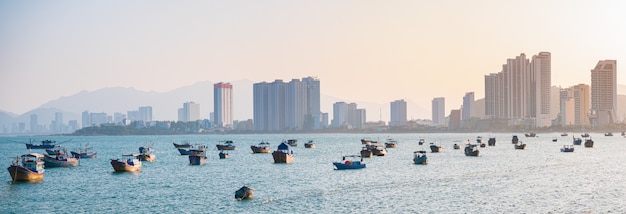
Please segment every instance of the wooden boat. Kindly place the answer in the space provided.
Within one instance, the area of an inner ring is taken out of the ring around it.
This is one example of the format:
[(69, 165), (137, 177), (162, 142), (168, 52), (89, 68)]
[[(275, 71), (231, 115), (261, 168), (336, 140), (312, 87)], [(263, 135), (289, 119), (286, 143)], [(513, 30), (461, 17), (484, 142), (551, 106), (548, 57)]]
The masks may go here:
[(56, 141), (53, 141), (48, 139), (46, 140), (41, 141), (41, 144), (37, 145), (35, 145), (31, 142), (32, 143), (26, 143), (26, 148), (29, 149), (51, 149), (57, 146), (55, 145)]
[(464, 151), (465, 155), (468, 156), (479, 156), (480, 151), (478, 150), (477, 145), (471, 144), (466, 144)]
[(481, 143), (478, 145), (482, 148), (485, 148), (486, 146), (486, 144), (485, 143)]
[(562, 153), (563, 152), (574, 152), (574, 146), (572, 145), (564, 145), (563, 148), (560, 149)]
[(278, 147), (272, 154), (273, 155), (274, 163), (289, 163), (293, 162), (294, 156), (293, 157), (293, 152), (290, 148), (290, 147), (287, 143), (283, 142)]
[(427, 157), (425, 153), (427, 152), (422, 150), (420, 151), (414, 151), (414, 155), (413, 160), (415, 164), (417, 164), (426, 165), (428, 162)]
[(366, 138), (362, 138), (361, 141), (362, 144), (367, 145), (371, 144), (372, 141), (370, 139)]
[(193, 149), (180, 148), (176, 149), (179, 151), (180, 155), (189, 155), (193, 154), (193, 150), (192, 152)]
[(420, 139), (418, 143), (419, 145), (423, 145), (425, 142), (425, 140), (424, 139)]
[(480, 136), (478, 136), (476, 140), (477, 144), (482, 144), (482, 137)]
[[(346, 155), (342, 157), (342, 161), (338, 162), (333, 162), (333, 166), (334, 165), (336, 170), (355, 169), (361, 169), (366, 167), (366, 163), (363, 163), (363, 159), (364, 158), (359, 155)], [(346, 160), (346, 158), (352, 159), (350, 160)], [(356, 159), (360, 158), (360, 160)]]
[(154, 162), (156, 160), (156, 156), (155, 151), (151, 148), (153, 147), (145, 147), (141, 146), (143, 147), (139, 147), (139, 152), (138, 159), (142, 161)]
[(80, 149), (79, 147), (79, 151), (71, 151), (71, 153), (72, 157), (77, 158), (83, 159), (88, 158), (94, 158), (98, 155), (97, 154), (96, 152), (93, 152), (93, 148), (91, 147), (82, 147), (82, 145)]
[(553, 138), (552, 141), (553, 142), (557, 142), (559, 140), (557, 138)]
[(582, 139), (574, 137), (573, 138), (573, 145), (581, 145), (582, 143)]
[(530, 133), (526, 133), (524, 134), (526, 138), (527, 137), (536, 137), (536, 133), (532, 132)]
[(387, 139), (387, 141), (385, 143), (385, 147), (388, 148), (397, 148), (398, 145), (396, 140), (391, 139)]
[(455, 143), (453, 146), (453, 149), (458, 150), (456, 149), (460, 149), (460, 145), (459, 145)]
[(190, 148), (194, 147), (190, 144), (188, 143), (190, 142), (186, 142), (182, 144), (173, 143), (174, 147), (178, 149), (179, 148)]
[(385, 156), (387, 154), (387, 150), (380, 145), (378, 144), (371, 144), (369, 145), (368, 146), (369, 150), (373, 152), (371, 153), (376, 156)]
[(488, 142), (488, 146), (495, 146), (496, 144), (496, 138), (494, 137), (490, 137), (492, 138), (489, 138)]
[(188, 156), (189, 161), (190, 165), (199, 165), (206, 164), (208, 159), (206, 156), (206, 151), (204, 150), (194, 150), (193, 153)]
[(236, 146), (234, 144), (233, 146), (233, 141), (227, 140), (229, 141), (224, 141), (224, 143), (222, 144), (217, 144), (216, 146), (218, 150), (235, 150)]
[(77, 158), (70, 157), (66, 155), (66, 153), (61, 154), (60, 152), (59, 154), (55, 155), (44, 155), (44, 162), (45, 167), (73, 167), (78, 166), (79, 163)]
[(297, 139), (288, 139), (286, 142), (289, 146), (294, 147), (298, 146), (297, 145)]
[(519, 140), (517, 136), (518, 135), (513, 135), (512, 140), (512, 144), (517, 144)]
[(568, 136), (568, 134), (567, 133), (563, 133), (559, 136)]
[(373, 156), (373, 152), (366, 146), (364, 146), (360, 152), (361, 156), (362, 157), (367, 158), (371, 158)]
[(252, 152), (253, 150), (253, 153), (270, 153), (271, 150), (270, 145), (270, 144), (266, 142), (262, 142), (255, 146), (256, 145), (252, 145), (251, 148)]
[(236, 191), (235, 192), (235, 198), (239, 200), (250, 199), (252, 199), (254, 196), (254, 189), (251, 188), (244, 185), (244, 186), (239, 189)]
[(587, 133), (583, 133), (585, 134), (581, 134), (581, 137), (586, 138), (591, 136)]
[(590, 138), (585, 140), (584, 147), (588, 148), (592, 148), (594, 145), (594, 141)]
[(604, 136), (613, 136), (613, 133), (611, 132), (607, 132), (609, 133), (604, 133)]
[(442, 147), (437, 145), (433, 143), (430, 143), (430, 148), (432, 153), (436, 153), (441, 152), (443, 148)]
[(305, 148), (316, 148), (316, 144), (312, 142), (314, 141), (310, 140), (308, 142), (304, 144)]
[(222, 151), (221, 150), (219, 154), (218, 154), (220, 159), (225, 159), (229, 157), (229, 154), (226, 152)]
[(13, 162), (7, 169), (11, 177), (13, 182), (18, 181), (24, 181), (31, 182), (42, 181), (44, 176), (45, 171), (44, 166), (43, 155), (36, 153), (30, 153), (21, 155), (21, 162), (18, 156)]
[(525, 144), (520, 141), (518, 144), (514, 145), (515, 150), (516, 149), (519, 149), (524, 150), (526, 146), (526, 144)]
[(60, 154), (64, 155), (66, 154), (66, 150), (64, 149), (45, 149), (46, 153), (46, 154), (51, 155), (55, 155)]
[(141, 160), (137, 159), (138, 155), (139, 154), (128, 154), (126, 155), (122, 155), (123, 159), (113, 159), (111, 160), (111, 164), (115, 171), (118, 172), (133, 172), (140, 171), (142, 166)]

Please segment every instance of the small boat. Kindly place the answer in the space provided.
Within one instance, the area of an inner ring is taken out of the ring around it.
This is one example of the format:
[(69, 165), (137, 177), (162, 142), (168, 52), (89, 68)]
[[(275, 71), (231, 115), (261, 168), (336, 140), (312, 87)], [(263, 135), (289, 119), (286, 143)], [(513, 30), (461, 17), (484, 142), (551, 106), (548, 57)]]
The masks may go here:
[(613, 136), (613, 133), (611, 132), (607, 132), (609, 133), (605, 133), (604, 136)]
[(481, 143), (478, 145), (482, 148), (485, 148), (486, 146), (486, 144), (485, 143)]
[(536, 137), (536, 133), (532, 132), (530, 133), (526, 133), (524, 134), (526, 138), (527, 137)]
[(385, 148), (378, 144), (370, 144), (372, 145), (368, 145), (369, 150), (373, 152), (371, 153), (376, 156), (384, 156), (388, 153), (387, 152), (386, 148)]
[(41, 141), (41, 144), (37, 145), (35, 145), (31, 142), (32, 143), (26, 143), (27, 150), (28, 149), (51, 149), (57, 146), (55, 145), (56, 141), (53, 141), (48, 139), (46, 140)]
[(63, 152), (63, 154), (60, 153), (56, 155), (44, 155), (44, 163), (45, 167), (73, 167), (78, 166), (79, 163), (77, 158), (75, 158), (67, 156), (65, 152)]
[(266, 142), (262, 142), (255, 146), (256, 145), (252, 145), (251, 148), (252, 152), (253, 150), (253, 153), (270, 153), (271, 150), (270, 145), (270, 144)]
[(55, 155), (60, 154), (64, 155), (66, 154), (66, 150), (64, 149), (45, 149), (46, 153), (49, 155)]
[(289, 146), (296, 147), (297, 145), (297, 139), (288, 139), (286, 142)]
[(563, 148), (560, 149), (562, 153), (563, 152), (574, 152), (574, 146), (572, 145), (564, 145)]
[(173, 143), (174, 147), (178, 149), (179, 148), (190, 148), (194, 147), (188, 142), (186, 142), (182, 144)]
[(512, 140), (512, 144), (517, 144), (519, 140), (517, 136), (518, 135), (513, 135)]
[(79, 151), (71, 151), (72, 157), (77, 158), (83, 159), (88, 158), (94, 158), (98, 155), (97, 154), (96, 152), (93, 152), (93, 148), (91, 147), (82, 147), (82, 145), (80, 149), (79, 147)]
[(224, 143), (222, 144), (217, 144), (216, 146), (218, 150), (235, 150), (236, 146), (234, 144), (233, 146), (233, 141), (227, 140), (229, 141), (224, 141)]
[(206, 151), (204, 150), (193, 150), (193, 153), (188, 156), (190, 166), (191, 165), (199, 165), (206, 164), (208, 159), (206, 156)]
[(581, 134), (581, 137), (586, 138), (591, 136), (587, 133), (583, 133), (585, 134)]
[(453, 146), (453, 149), (458, 150), (456, 149), (460, 149), (460, 145), (459, 145), (455, 143)]
[(244, 186), (239, 189), (236, 191), (235, 192), (235, 198), (239, 200), (250, 199), (252, 199), (254, 196), (254, 189), (251, 188), (244, 185)]
[(588, 148), (592, 148), (594, 145), (594, 141), (590, 138), (585, 140), (584, 147)]
[(397, 141), (389, 138), (385, 143), (385, 147), (388, 148), (397, 148), (398, 144), (397, 146)]
[(414, 155), (413, 160), (415, 164), (417, 164), (426, 165), (428, 162), (427, 157), (425, 153), (427, 152), (422, 150), (420, 151), (414, 151)]
[(206, 150), (207, 146), (203, 145), (197, 145), (194, 149), (193, 145), (191, 148), (179, 148), (177, 149), (181, 155), (190, 155), (197, 151), (198, 150)]
[(581, 145), (582, 143), (582, 139), (574, 137), (573, 138), (573, 145)]
[(156, 159), (156, 155), (154, 150), (150, 147), (142, 146), (143, 147), (139, 147), (139, 152), (138, 159), (142, 161), (154, 162)]
[(363, 145), (367, 145), (371, 144), (372, 141), (368, 138), (363, 138), (362, 137), (361, 142)]
[(489, 137), (488, 144), (490, 146), (495, 146), (496, 144), (496, 139), (495, 137), (491, 137), (490, 139)]
[(127, 155), (122, 155), (123, 159), (111, 159), (111, 164), (115, 171), (118, 172), (133, 172), (140, 171), (142, 166), (142, 165), (141, 161), (136, 158), (140, 155), (138, 154), (125, 154)]
[(420, 139), (418, 143), (419, 145), (423, 145), (425, 142), (425, 140), (424, 139)]
[(293, 152), (290, 148), (290, 147), (287, 143), (283, 142), (278, 147), (272, 154), (274, 161), (274, 163), (289, 163), (293, 162), (294, 157)]
[(482, 144), (482, 137), (480, 136), (478, 136), (476, 140), (477, 144)]
[(305, 148), (316, 148), (316, 144), (312, 142), (314, 141), (310, 140), (308, 142), (304, 144)]
[(559, 136), (568, 136), (568, 134), (567, 133), (563, 133)]
[(360, 152), (361, 156), (362, 157), (367, 158), (371, 158), (373, 156), (373, 152), (368, 148), (370, 147), (364, 146)]
[(229, 154), (228, 153), (223, 151), (222, 149), (219, 154), (219, 158), (221, 159), (225, 159), (229, 157)]
[(442, 147), (437, 145), (434, 143), (430, 143), (430, 148), (432, 153), (438, 153), (442, 151), (443, 149)]
[(480, 151), (478, 150), (477, 145), (471, 144), (467, 143), (464, 149), (464, 152), (466, 156), (479, 156)]
[(42, 181), (44, 176), (45, 171), (44, 166), (44, 162), (42, 159), (44, 155), (36, 153), (30, 153), (21, 155), (21, 165), (20, 160), (17, 156), (13, 162), (7, 169), (11, 177), (13, 182), (18, 181), (25, 181), (29, 182)]
[(517, 149), (524, 150), (526, 146), (526, 144), (525, 144), (520, 141), (520, 142), (517, 143), (519, 144), (514, 145), (514, 148)]
[[(359, 155), (347, 155), (342, 157), (342, 161), (338, 162), (333, 162), (334, 167), (335, 165), (336, 170), (355, 169), (361, 169), (366, 167), (366, 165), (363, 161), (363, 157)], [(353, 160), (346, 160), (346, 158), (349, 158)], [(356, 159), (360, 158), (360, 160)]]

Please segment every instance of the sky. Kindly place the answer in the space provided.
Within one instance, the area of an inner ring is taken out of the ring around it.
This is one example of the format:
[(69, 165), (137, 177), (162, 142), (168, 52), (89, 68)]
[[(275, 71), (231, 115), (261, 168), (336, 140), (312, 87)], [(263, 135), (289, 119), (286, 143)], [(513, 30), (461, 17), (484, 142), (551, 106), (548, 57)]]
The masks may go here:
[(618, 84), (626, 84), (626, 75), (622, 75), (620, 66), (626, 57), (626, 1), (546, 1), (542, 0), (512, 1), (491, 0), (479, 1), (446, 0), (438, 1), (303, 0), (155, 1), (83, 1), (69, 0), (47, 1), (16, 1), (0, 0), (0, 110), (21, 114), (52, 100), (75, 94), (83, 90), (91, 91), (107, 87), (133, 87), (139, 90), (163, 92), (202, 81), (224, 82), (246, 79), (256, 82), (317, 76), (321, 82), (321, 92), (350, 102), (361, 101), (384, 103), (399, 99), (409, 100), (429, 110), (434, 97), (446, 97), (446, 111), (460, 107), (465, 92), (475, 92), (476, 99), (484, 97), (484, 75), (499, 72), (506, 59), (525, 53), (529, 58), (542, 51), (552, 52), (552, 85), (567, 87), (581, 83), (590, 84), (590, 71), (599, 60), (613, 59), (618, 61)]

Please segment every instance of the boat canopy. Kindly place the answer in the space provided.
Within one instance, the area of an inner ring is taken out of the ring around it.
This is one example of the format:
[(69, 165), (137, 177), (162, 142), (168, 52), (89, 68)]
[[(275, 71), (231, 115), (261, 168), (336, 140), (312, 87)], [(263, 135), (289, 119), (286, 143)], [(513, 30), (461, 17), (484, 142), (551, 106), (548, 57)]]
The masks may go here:
[(290, 150), (290, 146), (287, 144), (283, 142), (284, 143), (282, 143), (278, 146), (278, 150)]

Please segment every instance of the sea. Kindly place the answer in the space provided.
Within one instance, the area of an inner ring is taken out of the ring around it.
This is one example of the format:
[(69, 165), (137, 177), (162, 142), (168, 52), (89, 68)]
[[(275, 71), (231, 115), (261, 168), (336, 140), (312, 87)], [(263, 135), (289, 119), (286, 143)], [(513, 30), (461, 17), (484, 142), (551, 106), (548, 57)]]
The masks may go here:
[[(43, 182), (34, 183), (12, 182), (7, 170), (0, 174), (0, 213), (293, 213), (626, 213), (626, 139), (618, 135), (611, 137), (598, 133), (590, 133), (595, 143), (593, 149), (578, 145), (572, 153), (559, 152), (563, 145), (572, 145), (572, 136), (580, 137), (580, 133), (570, 133), (565, 138), (558, 133), (538, 133), (536, 138), (517, 133), (430, 133), (388, 134), (377, 133), (373, 134), (280, 134), (137, 136), (28, 136), (0, 137), (0, 162), (7, 168), (16, 156), (29, 152), (23, 143), (52, 139), (70, 151), (89, 145), (99, 154), (93, 159), (80, 159), (80, 166), (69, 168), (47, 168)], [(341, 160), (343, 155), (357, 155), (363, 146), (360, 141), (364, 137), (384, 143), (387, 138), (398, 141), (398, 148), (388, 148), (387, 156), (366, 158), (367, 168), (354, 170), (335, 170), (332, 163)], [(115, 173), (110, 163), (111, 159), (121, 158), (121, 154), (136, 153), (141, 146), (152, 146), (156, 153), (156, 162), (144, 162), (140, 173)], [(250, 147), (264, 141), (269, 142), (274, 150), (283, 140), (298, 139), (298, 145), (292, 148), (295, 158), (291, 164), (274, 164), (271, 154), (252, 154)], [(187, 156), (181, 156), (172, 143), (186, 142), (210, 146), (208, 163), (204, 165), (190, 165)], [(496, 145), (480, 148), (480, 157), (464, 156), (463, 149), (453, 150), (453, 144), (475, 143), (479, 135), (485, 143), (489, 137), (496, 137)], [(227, 159), (219, 159), (215, 144), (231, 139), (237, 147)], [(255, 190), (254, 199), (240, 201), (234, 198), (234, 192), (245, 184)], [(422, 149), (428, 151), (428, 165), (417, 165), (412, 162), (413, 152)], [(525, 150), (516, 150), (511, 142), (512, 135), (518, 135), (520, 140), (527, 145)], [(442, 153), (430, 153), (429, 142), (443, 147)], [(304, 143), (310, 140), (316, 143), (317, 149), (304, 148)], [(427, 142), (421, 146), (417, 143), (421, 138)], [(42, 149), (33, 152), (46, 153)]]

